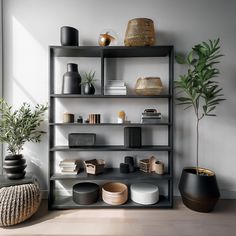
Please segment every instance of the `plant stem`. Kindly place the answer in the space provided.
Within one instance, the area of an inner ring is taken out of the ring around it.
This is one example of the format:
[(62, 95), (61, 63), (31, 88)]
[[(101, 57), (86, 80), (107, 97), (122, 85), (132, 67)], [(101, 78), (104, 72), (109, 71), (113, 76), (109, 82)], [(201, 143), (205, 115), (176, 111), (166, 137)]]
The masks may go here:
[(197, 176), (199, 173), (199, 122), (200, 120), (197, 116), (197, 123), (196, 127), (197, 137), (197, 143), (196, 150), (197, 148), (196, 153), (197, 167)]

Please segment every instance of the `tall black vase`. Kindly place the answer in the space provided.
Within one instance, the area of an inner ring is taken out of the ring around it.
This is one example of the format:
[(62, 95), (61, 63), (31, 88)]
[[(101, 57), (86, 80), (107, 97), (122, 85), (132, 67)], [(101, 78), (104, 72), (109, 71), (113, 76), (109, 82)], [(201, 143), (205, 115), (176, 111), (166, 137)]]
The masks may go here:
[(214, 172), (204, 168), (199, 168), (199, 172), (205, 173), (205, 175), (196, 175), (196, 168), (190, 168), (183, 168), (181, 178), (179, 184), (179, 188), (183, 202), (187, 207), (195, 211), (202, 212), (209, 212), (213, 210), (218, 200), (219, 200), (220, 194)]
[(78, 65), (73, 63), (68, 63), (67, 66), (67, 71), (63, 76), (62, 93), (65, 94), (81, 94), (81, 77), (79, 73), (78, 72)]
[(60, 35), (61, 45), (64, 46), (78, 46), (79, 42), (78, 41), (79, 34), (78, 30), (72, 27), (68, 26), (64, 26), (62, 27), (61, 27), (60, 31)]
[(5, 158), (3, 168), (5, 170), (6, 174), (9, 179), (20, 179), (24, 178), (24, 177), (26, 173), (25, 169), (27, 165), (26, 166), (26, 161), (23, 157), (22, 155), (7, 155)]

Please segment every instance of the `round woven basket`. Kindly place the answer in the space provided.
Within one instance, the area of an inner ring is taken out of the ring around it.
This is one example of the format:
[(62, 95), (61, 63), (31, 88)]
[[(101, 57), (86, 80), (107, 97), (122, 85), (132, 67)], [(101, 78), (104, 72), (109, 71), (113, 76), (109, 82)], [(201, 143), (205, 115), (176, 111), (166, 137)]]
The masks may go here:
[(37, 210), (39, 206), (41, 201), (41, 197), (39, 185), (36, 183), (28, 183), (30, 184), (25, 184), (7, 187), (0, 188), (0, 226), (8, 226), (15, 225), (24, 221), (32, 216)]

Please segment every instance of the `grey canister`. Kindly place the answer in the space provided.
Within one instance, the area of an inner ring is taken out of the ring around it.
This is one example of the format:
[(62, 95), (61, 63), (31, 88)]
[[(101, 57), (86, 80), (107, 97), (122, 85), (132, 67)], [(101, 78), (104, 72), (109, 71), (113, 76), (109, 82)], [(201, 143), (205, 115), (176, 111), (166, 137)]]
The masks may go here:
[(60, 35), (61, 45), (64, 46), (78, 46), (79, 42), (78, 43), (79, 33), (77, 29), (69, 26), (64, 26), (62, 27), (61, 27), (60, 31)]
[(78, 65), (74, 63), (68, 63), (67, 66), (67, 71), (63, 76), (62, 93), (63, 94), (81, 94), (81, 77), (78, 71)]

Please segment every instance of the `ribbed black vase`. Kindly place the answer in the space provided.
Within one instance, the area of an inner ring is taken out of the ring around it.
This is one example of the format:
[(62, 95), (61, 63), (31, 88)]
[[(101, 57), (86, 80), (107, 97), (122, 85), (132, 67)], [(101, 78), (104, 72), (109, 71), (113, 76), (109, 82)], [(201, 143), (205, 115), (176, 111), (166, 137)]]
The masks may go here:
[(26, 161), (23, 157), (22, 155), (7, 155), (5, 158), (3, 168), (5, 170), (6, 174), (9, 179), (20, 179), (24, 178), (24, 177), (26, 173), (25, 169), (27, 165), (26, 166)]
[(73, 63), (68, 63), (67, 66), (67, 71), (63, 76), (62, 93), (65, 94), (81, 94), (81, 77), (78, 71), (78, 65)]
[(184, 204), (189, 208), (195, 211), (202, 212), (209, 212), (213, 210), (218, 200), (219, 200), (220, 194), (215, 174), (211, 171), (207, 169), (203, 168), (199, 168), (199, 171), (204, 174), (198, 175), (196, 173), (196, 168), (190, 168), (183, 168), (181, 178), (179, 184), (179, 188), (182, 198)]

